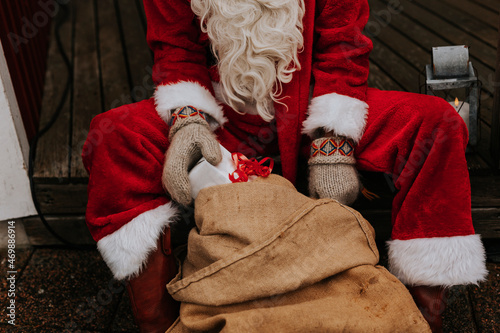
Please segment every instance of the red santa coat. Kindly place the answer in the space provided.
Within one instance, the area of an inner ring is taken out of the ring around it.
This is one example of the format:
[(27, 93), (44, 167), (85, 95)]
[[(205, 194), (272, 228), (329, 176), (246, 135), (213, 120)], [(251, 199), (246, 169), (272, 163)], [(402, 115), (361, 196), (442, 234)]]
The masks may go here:
[[(163, 124), (149, 118), (156, 117), (132, 104), (123, 109), (109, 111), (93, 120), (88, 138), (83, 150), (83, 160), (89, 174), (89, 200), (86, 216), (88, 226), (104, 259), (117, 278), (125, 278), (137, 273), (151, 251), (156, 245), (156, 240), (163, 228), (176, 218), (176, 208), (163, 193), (160, 182), (147, 181), (154, 175), (161, 175), (162, 156), (168, 145), (165, 136), (172, 109), (189, 104), (208, 113), (215, 121), (214, 127), (222, 126), (227, 121), (221, 105), (215, 98), (213, 82), (217, 81), (217, 69), (207, 67), (208, 36), (201, 32), (199, 21), (192, 11), (188, 0), (143, 0), (148, 21), (147, 41), (154, 54), (153, 79), (157, 85), (154, 99), (158, 115), (164, 120)], [(358, 141), (362, 136), (367, 110), (366, 97), (369, 53), (373, 47), (371, 41), (361, 33), (368, 19), (369, 13), (367, 0), (305, 0), (305, 15), (303, 19), (304, 49), (298, 56), (302, 69), (295, 73), (291, 82), (283, 86), (282, 96), (289, 96), (283, 100), (286, 106), (275, 104), (278, 143), (285, 177), (294, 182), (303, 126), (306, 133), (311, 133), (317, 128), (322, 127)], [(120, 191), (119, 199), (112, 200), (111, 188)], [(310, 104), (310, 86), (315, 81), (312, 101)], [(103, 139), (97, 145), (94, 137), (104, 134)], [(109, 127), (111, 122), (113, 129), (101, 131), (101, 127)], [(141, 132), (147, 133), (148, 139), (142, 138)], [(304, 122), (309, 108), (308, 122)]]
[[(304, 50), (298, 55), (302, 69), (295, 73), (291, 82), (283, 86), (282, 96), (289, 96), (282, 101), (286, 106), (275, 103), (276, 123), (284, 176), (294, 182), (302, 130), (308, 134), (321, 127), (349, 137), (358, 142), (362, 135), (368, 107), (365, 102), (369, 69), (368, 57), (372, 47), (370, 39), (363, 35), (362, 31), (369, 17), (368, 2), (363, 0), (345, 1), (319, 0), (305, 0), (305, 15), (303, 19)], [(206, 51), (209, 42), (207, 35), (201, 32), (199, 23), (186, 0), (153, 0), (144, 2), (148, 20), (148, 42), (155, 54), (155, 65), (153, 71), (153, 78), (158, 85), (155, 95), (157, 110), (164, 120), (168, 122), (171, 110), (189, 104), (210, 114), (221, 126), (226, 122), (222, 108), (216, 101), (212, 82), (217, 81), (216, 68), (208, 68)], [(310, 102), (310, 87), (314, 80), (313, 98)], [(305, 120), (309, 106), (309, 117)]]
[[(404, 282), (410, 284), (446, 285), (475, 283), (485, 276), (484, 252), (478, 235), (474, 235), (469, 209), (470, 191), (464, 155), (467, 134), (464, 124), (453, 125), (460, 118), (453, 111), (443, 124), (439, 111), (450, 109), (444, 100), (412, 94), (391, 92), (383, 93), (367, 89), (368, 56), (373, 44), (361, 32), (368, 18), (368, 1), (305, 0), (304, 50), (298, 55), (302, 68), (283, 89), (285, 107), (275, 103), (278, 140), (284, 176), (294, 181), (302, 131), (310, 135), (319, 127), (359, 141), (364, 136), (356, 150), (359, 167), (373, 171), (402, 173), (409, 168), (408, 177), (400, 177), (396, 183), (399, 190), (394, 216), (393, 240), (389, 245), (393, 271)], [(200, 31), (199, 24), (187, 0), (144, 0), (148, 21), (148, 41), (155, 54), (154, 80), (158, 84), (154, 99), (125, 106), (100, 115), (93, 120), (82, 158), (89, 173), (89, 203), (87, 209), (87, 223), (105, 261), (118, 279), (132, 276), (140, 270), (165, 226), (179, 217), (177, 209), (166, 197), (160, 181), (164, 153), (168, 146), (167, 135), (171, 109), (191, 104), (211, 115), (217, 128), (231, 118), (226, 127), (237, 129), (241, 125), (256, 128), (266, 125), (256, 116), (239, 117), (215, 99), (213, 81), (217, 81), (217, 69), (206, 67), (208, 38)], [(447, 142), (436, 144), (425, 164), (402, 163), (395, 160), (404, 150), (407, 158), (419, 153), (409, 138), (429, 139), (437, 125), (445, 133), (454, 133)], [(226, 144), (231, 140), (231, 130), (218, 130), (219, 139)], [(437, 166), (444, 161), (448, 166), (448, 172)], [(372, 107), (366, 129), (368, 104)], [(453, 200), (457, 202), (463, 209), (454, 209)], [(451, 218), (455, 224), (452, 229), (448, 223)]]

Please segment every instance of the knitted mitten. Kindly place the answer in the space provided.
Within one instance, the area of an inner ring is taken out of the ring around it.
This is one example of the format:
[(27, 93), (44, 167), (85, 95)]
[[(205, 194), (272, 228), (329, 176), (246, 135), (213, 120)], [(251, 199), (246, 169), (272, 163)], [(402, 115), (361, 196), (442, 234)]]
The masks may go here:
[(206, 120), (206, 114), (190, 106), (186, 106), (175, 110), (172, 116), (169, 138), (170, 144), (166, 154), (162, 180), (165, 188), (173, 200), (183, 205), (188, 205), (192, 203), (191, 188), (188, 176), (189, 169), (203, 156), (212, 165), (218, 164), (222, 158), (220, 147)]
[(309, 190), (311, 197), (318, 198), (330, 198), (338, 200), (342, 204), (350, 205), (356, 200), (361, 186), (355, 166), (356, 161), (353, 154), (354, 150), (352, 143), (344, 137), (336, 137), (325, 137), (314, 140), (311, 146), (311, 155), (308, 162), (309, 166)]

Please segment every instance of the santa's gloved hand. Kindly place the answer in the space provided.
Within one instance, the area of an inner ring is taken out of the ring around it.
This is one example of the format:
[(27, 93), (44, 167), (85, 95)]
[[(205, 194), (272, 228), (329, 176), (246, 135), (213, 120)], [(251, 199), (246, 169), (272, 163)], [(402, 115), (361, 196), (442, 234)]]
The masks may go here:
[(201, 111), (189, 106), (187, 106), (173, 111), (169, 136), (170, 145), (166, 154), (162, 180), (165, 188), (174, 201), (186, 206), (192, 203), (191, 190), (188, 174), (189, 169), (203, 156), (211, 165), (216, 165), (221, 161), (222, 157), (220, 146), (206, 119), (207, 115)]
[(344, 137), (333, 136), (315, 139), (311, 145), (311, 155), (308, 162), (309, 166), (309, 192), (311, 197), (316, 198), (330, 198), (338, 200), (342, 204), (350, 205), (355, 201), (359, 193), (361, 185), (355, 165), (356, 161), (354, 157), (354, 147), (351, 141)]

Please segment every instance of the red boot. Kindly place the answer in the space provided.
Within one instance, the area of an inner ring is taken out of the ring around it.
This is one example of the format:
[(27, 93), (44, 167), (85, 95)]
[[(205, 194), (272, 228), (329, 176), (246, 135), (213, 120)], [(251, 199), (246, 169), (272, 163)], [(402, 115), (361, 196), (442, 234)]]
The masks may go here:
[(145, 266), (138, 276), (128, 281), (127, 289), (129, 294), (136, 323), (139, 327), (141, 333), (163, 333), (171, 326), (178, 316), (179, 307), (179, 303), (174, 300), (166, 290), (166, 284), (176, 275), (177, 271), (174, 257), (171, 252), (170, 229), (167, 228), (163, 236), (161, 236), (158, 242), (158, 246), (155, 251), (151, 253)]
[(446, 307), (447, 291), (444, 287), (437, 286), (433, 287), (429, 286), (416, 286), (408, 288), (414, 299), (418, 307), (429, 324), (433, 333), (442, 333), (442, 315), (444, 312)]

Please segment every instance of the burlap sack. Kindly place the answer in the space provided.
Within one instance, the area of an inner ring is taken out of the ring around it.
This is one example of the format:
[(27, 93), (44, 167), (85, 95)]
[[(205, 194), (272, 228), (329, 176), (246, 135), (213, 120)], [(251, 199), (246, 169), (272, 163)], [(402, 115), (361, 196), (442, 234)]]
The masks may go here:
[(195, 216), (197, 227), (192, 230), (189, 236), (187, 257), (178, 276), (166, 286), (173, 297), (181, 302), (180, 319), (166, 332), (410, 332), (429, 332), (429, 328), (405, 287), (383, 267), (377, 266), (378, 254), (374, 239), (374, 230), (358, 212), (333, 200), (313, 200), (296, 192), (292, 184), (283, 178), (273, 175), (253, 182), (215, 186), (201, 191), (195, 202)]

